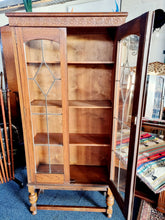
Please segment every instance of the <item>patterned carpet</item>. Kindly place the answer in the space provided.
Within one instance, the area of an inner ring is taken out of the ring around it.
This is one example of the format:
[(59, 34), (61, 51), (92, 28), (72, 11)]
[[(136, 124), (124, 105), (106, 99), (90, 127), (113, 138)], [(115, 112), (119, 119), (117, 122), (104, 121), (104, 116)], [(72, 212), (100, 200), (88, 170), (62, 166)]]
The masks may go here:
[(153, 208), (152, 207), (150, 204), (143, 200), (141, 201), (141, 205), (140, 207), (138, 216), (137, 220), (165, 220), (165, 215), (162, 215), (164, 214), (160, 212)]

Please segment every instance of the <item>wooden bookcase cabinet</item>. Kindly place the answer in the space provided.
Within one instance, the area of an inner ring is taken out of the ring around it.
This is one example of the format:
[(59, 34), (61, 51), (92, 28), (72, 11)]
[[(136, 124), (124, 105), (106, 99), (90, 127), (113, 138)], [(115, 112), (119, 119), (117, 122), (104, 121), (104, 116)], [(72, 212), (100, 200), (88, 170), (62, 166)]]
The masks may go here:
[[(26, 158), (28, 179), (29, 198), (31, 205), (30, 209), (33, 215), (38, 209), (71, 210), (105, 212), (112, 217), (113, 193), (125, 217), (130, 220), (131, 212), (130, 207), (133, 202), (134, 188), (129, 189), (127, 182), (135, 186), (136, 162), (136, 157), (129, 163), (125, 183), (125, 198), (122, 197), (116, 187), (115, 181), (116, 169), (114, 151), (116, 132), (116, 125), (115, 118), (120, 111), (119, 96), (119, 75), (120, 57), (118, 53), (120, 40), (130, 34), (136, 34), (141, 37), (139, 49), (140, 54), (137, 63), (138, 74), (137, 87), (134, 93), (137, 100), (133, 102), (132, 118), (130, 126), (132, 130), (130, 141), (130, 158), (137, 153), (141, 114), (139, 110), (142, 105), (143, 90), (145, 79), (145, 65), (147, 61), (148, 46), (150, 37), (151, 15), (147, 14), (122, 26), (128, 13), (75, 13), (71, 14), (63, 13), (59, 14), (33, 13), (8, 13), (9, 25), (13, 28), (12, 32), (16, 69), (23, 127)], [(73, 207), (40, 205), (36, 207), (37, 197), (35, 190), (42, 190), (45, 189), (107, 191), (107, 207)], [(130, 174), (130, 165), (133, 170)], [(144, 31), (141, 27), (140, 23), (142, 23)]]

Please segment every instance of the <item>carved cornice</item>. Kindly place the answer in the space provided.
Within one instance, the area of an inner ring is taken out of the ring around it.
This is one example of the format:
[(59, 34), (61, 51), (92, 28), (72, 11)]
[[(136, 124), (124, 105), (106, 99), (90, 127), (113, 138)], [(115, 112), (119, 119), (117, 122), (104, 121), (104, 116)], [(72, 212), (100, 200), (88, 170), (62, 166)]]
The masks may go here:
[(107, 17), (109, 16), (100, 17), (102, 16), (96, 17), (74, 17), (70, 16), (64, 17), (33, 17), (29, 16), (31, 17), (9, 17), (9, 25), (12, 26), (19, 26), (24, 27), (22, 26), (29, 27), (34, 27), (38, 26), (43, 27), (96, 27), (100, 26), (104, 27), (113, 26), (118, 26), (124, 23), (125, 21), (125, 17), (115, 16)]

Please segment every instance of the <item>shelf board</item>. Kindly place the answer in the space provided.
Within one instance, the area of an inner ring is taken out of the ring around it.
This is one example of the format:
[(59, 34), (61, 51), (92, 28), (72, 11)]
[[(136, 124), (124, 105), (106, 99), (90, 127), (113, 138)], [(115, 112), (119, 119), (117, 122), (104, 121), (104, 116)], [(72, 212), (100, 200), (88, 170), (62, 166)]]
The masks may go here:
[[(108, 170), (106, 166), (97, 166), (79, 165), (70, 165), (70, 173), (71, 181), (69, 181), (73, 184), (107, 184), (108, 182)], [(52, 175), (53, 174), (63, 174), (64, 172), (64, 166), (62, 165), (51, 164), (51, 173), (49, 173), (49, 165), (47, 164), (40, 164), (37, 168), (37, 173), (42, 174)]]
[[(62, 133), (49, 133), (49, 144), (52, 145), (61, 145), (59, 146), (63, 145), (63, 137)], [(48, 145), (48, 137), (47, 133), (37, 133), (35, 137), (34, 138), (34, 144), (37, 145)]]
[(112, 64), (110, 65), (114, 64), (114, 61), (68, 61), (68, 65), (71, 65), (78, 64), (76, 65), (81, 64), (88, 64), (86, 65), (91, 64)]
[(35, 60), (37, 61), (26, 61), (27, 64), (39, 64), (43, 63), (50, 64), (59, 64), (62, 62), (58, 61), (48, 61), (42, 62), (44, 61), (39, 61)]
[[(78, 64), (76, 65), (81, 64), (88, 64), (86, 65), (90, 64), (88, 65), (93, 64), (114, 64), (114, 61), (68, 61), (67, 64), (70, 65)], [(45, 62), (39, 61), (26, 61), (27, 64), (40, 64)], [(46, 64), (53, 64), (51, 65), (56, 64), (60, 64), (60, 61), (45, 61)]]
[[(73, 133), (69, 134), (69, 141), (70, 145), (88, 146), (109, 146), (110, 144), (110, 138), (108, 134), (76, 134)], [(62, 145), (63, 141), (63, 137), (62, 133), (49, 133), (49, 144), (52, 145)], [(48, 145), (48, 138), (47, 133), (37, 133), (35, 137), (34, 138), (34, 144), (37, 145)]]
[[(64, 165), (51, 164), (51, 175), (52, 173), (55, 174), (55, 173), (58, 174), (64, 174)], [(37, 168), (37, 173), (45, 173), (49, 174), (49, 165), (47, 164), (39, 164)]]
[[(112, 108), (112, 104), (111, 101), (107, 100), (69, 100), (69, 108)], [(47, 102), (47, 106), (55, 106), (53, 107), (61, 108), (62, 106), (62, 101), (58, 100), (48, 100)], [(33, 100), (31, 103), (32, 106), (45, 106), (45, 100)]]
[(82, 100), (69, 100), (69, 108), (111, 108), (112, 106), (111, 101), (107, 100), (84, 100), (86, 101)]
[(107, 184), (108, 182), (108, 170), (106, 166), (96, 166), (78, 165), (71, 165), (70, 167), (70, 171), (71, 183), (80, 184)]
[[(47, 106), (52, 106), (60, 108), (62, 107), (62, 101), (60, 100), (47, 100)], [(31, 103), (32, 106), (40, 106), (45, 107), (46, 106), (45, 101), (46, 100), (33, 100)]]

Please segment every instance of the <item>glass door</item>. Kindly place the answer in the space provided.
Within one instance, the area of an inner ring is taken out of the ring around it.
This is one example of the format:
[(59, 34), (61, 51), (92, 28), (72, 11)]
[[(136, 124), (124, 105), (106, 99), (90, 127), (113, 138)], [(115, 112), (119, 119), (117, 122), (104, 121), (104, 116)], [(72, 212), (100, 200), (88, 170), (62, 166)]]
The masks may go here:
[(29, 165), (34, 168), (34, 180), (38, 183), (61, 183), (68, 182), (69, 178), (69, 166), (67, 166), (68, 156), (67, 152), (68, 146), (68, 134), (67, 125), (68, 121), (67, 110), (67, 87), (66, 54), (65, 50), (66, 48), (66, 30), (57, 28), (53, 29), (45, 28), (23, 28), (16, 31), (18, 39), (18, 47), (22, 52), (23, 57), (19, 57), (20, 61), (25, 69), (20, 68), (21, 81), (22, 85), (22, 92), (24, 104), (24, 108), (26, 109), (26, 116), (25, 120), (28, 126), (24, 126), (24, 132), (29, 134), (31, 142), (27, 144), (26, 148), (30, 155), (32, 164)]
[[(136, 173), (136, 167), (141, 120), (143, 104), (144, 88), (146, 77), (146, 69), (148, 53), (149, 43), (150, 39), (153, 15), (146, 13), (140, 17), (129, 22), (119, 27), (117, 31), (116, 40), (117, 52), (115, 84), (114, 101), (113, 123), (112, 144), (111, 158), (110, 179), (110, 185), (113, 193), (126, 219), (132, 219), (132, 211), (133, 207)], [(136, 66), (136, 72), (132, 71)]]

